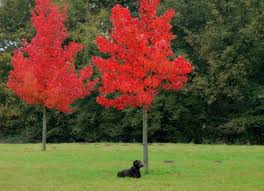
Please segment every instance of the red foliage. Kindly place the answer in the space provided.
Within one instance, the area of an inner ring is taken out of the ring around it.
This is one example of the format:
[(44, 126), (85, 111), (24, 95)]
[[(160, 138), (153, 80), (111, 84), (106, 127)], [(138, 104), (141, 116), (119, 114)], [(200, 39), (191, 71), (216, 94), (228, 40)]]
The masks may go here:
[(22, 48), (15, 51), (12, 60), (13, 69), (10, 74), (9, 79), (7, 84), (17, 95), (30, 104), (38, 104), (46, 106), (47, 108), (54, 109), (65, 112), (69, 112), (72, 110), (68, 107), (74, 100), (90, 94), (90, 90), (94, 87), (96, 81), (90, 81), (92, 73), (92, 68), (88, 66), (84, 68), (78, 73), (75, 72), (74, 58), (78, 52), (82, 50), (83, 46), (77, 43), (71, 42), (66, 46), (61, 46), (69, 36), (66, 28), (64, 24), (67, 18), (66, 13), (66, 8), (61, 9), (57, 6), (52, 4), (52, 0), (36, 0), (36, 4), (35, 8), (32, 12), (31, 21), (36, 31), (36, 36), (32, 39), (30, 43), (24, 42)]
[(177, 90), (182, 88), (187, 81), (187, 74), (191, 73), (192, 67), (190, 63), (181, 56), (173, 60), (174, 55), (171, 49), (171, 42), (175, 37), (171, 32), (172, 27), (170, 22), (174, 15), (174, 10), (169, 10), (161, 16), (156, 15), (158, 5), (160, 4), (160, 0), (141, 0), (140, 5), (140, 17), (136, 18), (132, 17), (128, 8), (125, 8), (120, 5), (116, 5), (112, 10), (111, 20), (113, 27), (109, 38), (102, 36), (97, 37), (96, 43), (100, 51), (109, 55), (109, 58), (94, 57), (93, 61), (98, 67), (102, 77), (102, 85), (99, 90), (101, 95), (96, 99), (98, 103), (106, 107), (113, 107), (121, 110), (127, 106), (131, 106), (135, 108), (143, 106), (148, 109), (152, 104), (154, 97), (158, 94), (161, 89), (170, 89)]

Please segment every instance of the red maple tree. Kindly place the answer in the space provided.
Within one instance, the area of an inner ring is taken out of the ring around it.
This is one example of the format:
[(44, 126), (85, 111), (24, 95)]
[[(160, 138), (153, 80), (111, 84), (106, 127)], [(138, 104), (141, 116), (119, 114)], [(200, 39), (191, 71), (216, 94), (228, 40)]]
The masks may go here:
[[(74, 59), (77, 53), (83, 49), (82, 45), (77, 43), (71, 42), (63, 47), (64, 41), (70, 36), (64, 24), (67, 18), (67, 12), (66, 5), (62, 8), (52, 3), (52, 0), (36, 0), (36, 4), (34, 9), (31, 13), (31, 20), (36, 32), (36, 36), (28, 43), (24, 41), (22, 48), (16, 50), (12, 58), (13, 69), (10, 73), (7, 85), (17, 95), (29, 104), (42, 105), (44, 108), (44, 113), (43, 118), (45, 123), (46, 117), (46, 108), (58, 110), (64, 112), (71, 112), (72, 110), (69, 106), (78, 98), (80, 98), (90, 94), (91, 89), (95, 86), (96, 80), (92, 81), (91, 82), (92, 68), (88, 66), (84, 68), (77, 73), (75, 70)], [(47, 147), (44, 145), (46, 140), (45, 133), (43, 132), (43, 151)], [(47, 125), (43, 123), (43, 131), (45, 131), (44, 126)]]
[(102, 85), (99, 89), (100, 94), (96, 101), (107, 108), (112, 107), (119, 109), (123, 109), (128, 106), (136, 108), (144, 107), (143, 127), (144, 163), (146, 172), (148, 171), (147, 138), (147, 112), (151, 106), (154, 98), (162, 89), (171, 90), (178, 90), (182, 88), (187, 81), (187, 74), (191, 73), (192, 69), (192, 65), (182, 56), (175, 58), (171, 48), (171, 42), (175, 37), (171, 31), (172, 27), (170, 23), (175, 13), (174, 10), (169, 10), (159, 17), (157, 14), (157, 9), (161, 0), (140, 0), (140, 7), (139, 18), (132, 17), (128, 8), (117, 5), (113, 8), (111, 17), (112, 29), (109, 37), (100, 36), (95, 40), (100, 52), (108, 54), (109, 58), (93, 57), (93, 61), (98, 67), (101, 74)]

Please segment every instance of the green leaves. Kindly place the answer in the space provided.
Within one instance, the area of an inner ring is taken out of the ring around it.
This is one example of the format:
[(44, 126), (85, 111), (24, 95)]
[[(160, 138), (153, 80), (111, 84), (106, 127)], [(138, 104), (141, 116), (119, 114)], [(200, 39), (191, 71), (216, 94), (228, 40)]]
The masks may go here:
[[(158, 13), (159, 16), (167, 9), (172, 8), (176, 10), (176, 15), (172, 22), (173, 32), (177, 37), (172, 44), (172, 48), (175, 55), (183, 55), (196, 65), (187, 86), (180, 92), (162, 92), (156, 99), (150, 114), (151, 141), (196, 142), (205, 142), (210, 143), (220, 141), (244, 143), (248, 141), (254, 143), (263, 144), (263, 140), (258, 137), (262, 134), (258, 131), (264, 124), (262, 120), (264, 108), (264, 26), (264, 2), (248, 0), (228, 1), (194, 0), (166, 0), (161, 3)], [(50, 111), (50, 141), (54, 142), (65, 141), (141, 141), (142, 112), (128, 109), (122, 111), (106, 110), (96, 104), (95, 99), (98, 93), (94, 92), (91, 97), (76, 103), (79, 108), (76, 112), (67, 116), (55, 111)], [(71, 36), (64, 43), (75, 41), (84, 44), (85, 49), (78, 54), (76, 62), (78, 70), (88, 63), (93, 55), (100, 55), (94, 43), (97, 34), (108, 36), (111, 25), (109, 18), (111, 9), (117, 2), (123, 6), (128, 6), (131, 11), (132, 16), (138, 16), (139, 1), (122, 0), (67, 0), (68, 8), (68, 20), (66, 24)], [(11, 68), (10, 59), (14, 48), (21, 47), (21, 39), (26, 38), (29, 42), (34, 35), (34, 31), (30, 24), (30, 10), (34, 5), (34, 0), (2, 0), (2, 6), (0, 6), (0, 84), (4, 84)], [(27, 106), (12, 95), (4, 85), (0, 85), (0, 135), (24, 135), (24, 141), (38, 141), (40, 137), (40, 110)], [(57, 0), (56, 3), (63, 4), (64, 0)], [(59, 135), (62, 130), (65, 130), (63, 134)], [(100, 75), (96, 70), (96, 76)]]

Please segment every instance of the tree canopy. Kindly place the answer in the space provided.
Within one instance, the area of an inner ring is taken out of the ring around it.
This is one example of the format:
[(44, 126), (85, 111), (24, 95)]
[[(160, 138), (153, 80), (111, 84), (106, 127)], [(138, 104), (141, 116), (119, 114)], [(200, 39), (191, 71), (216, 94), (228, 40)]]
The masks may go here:
[[(149, 123), (150, 131), (149, 137), (150, 141), (167, 142), (224, 143), (241, 143), (264, 144), (264, 75), (264, 45), (263, 27), (264, 21), (264, 2), (259, 0), (216, 1), (206, 0), (165, 0), (161, 4), (157, 15), (161, 15), (167, 8), (172, 8), (176, 11), (176, 15), (172, 20), (172, 32), (178, 36), (172, 43), (172, 49), (175, 56), (183, 55), (193, 64), (194, 68), (190, 78), (190, 82), (181, 92), (163, 91), (154, 100)], [(34, 5), (34, 0), (2, 0), (0, 10), (0, 141), (11, 141), (38, 142), (41, 136), (39, 118), (41, 118), (40, 108), (34, 108), (17, 99), (6, 87), (7, 77), (11, 69), (11, 57), (13, 50), (22, 46), (22, 39), (32, 40), (36, 32), (30, 24), (30, 11)], [(120, 111), (116, 111), (112, 109), (106, 110), (95, 102), (96, 98), (99, 94), (97, 87), (95, 92), (85, 99), (74, 103), (79, 109), (69, 115), (65, 115), (57, 111), (50, 112), (51, 123), (48, 129), (48, 140), (52, 142), (89, 141), (141, 141), (141, 113), (130, 108)], [(132, 16), (138, 16), (139, 1), (121, 0), (105, 0), (101, 1), (89, 0), (67, 0), (69, 17), (66, 23), (69, 33), (69, 37), (64, 43), (73, 40), (84, 45), (84, 50), (79, 53), (76, 58), (77, 69), (81, 69), (86, 64), (90, 62), (92, 55), (107, 57), (98, 51), (95, 42), (97, 34), (108, 36), (110, 34), (111, 24), (109, 20), (111, 10), (116, 3), (129, 8)], [(57, 4), (62, 5), (64, 1), (56, 0)], [(95, 76), (100, 76), (99, 72), (95, 71)]]

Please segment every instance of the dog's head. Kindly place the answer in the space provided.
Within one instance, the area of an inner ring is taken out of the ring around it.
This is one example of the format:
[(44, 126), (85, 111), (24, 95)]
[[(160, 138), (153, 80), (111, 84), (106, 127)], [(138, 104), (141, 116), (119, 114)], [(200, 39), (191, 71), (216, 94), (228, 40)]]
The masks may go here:
[(134, 167), (139, 169), (139, 168), (143, 167), (143, 163), (139, 160), (135, 160), (133, 163), (133, 165)]

